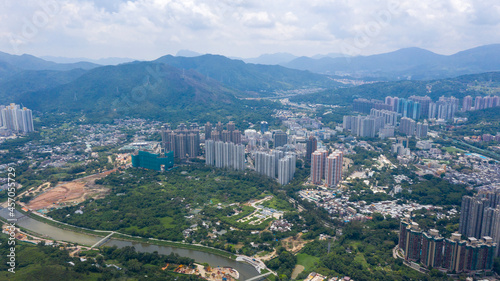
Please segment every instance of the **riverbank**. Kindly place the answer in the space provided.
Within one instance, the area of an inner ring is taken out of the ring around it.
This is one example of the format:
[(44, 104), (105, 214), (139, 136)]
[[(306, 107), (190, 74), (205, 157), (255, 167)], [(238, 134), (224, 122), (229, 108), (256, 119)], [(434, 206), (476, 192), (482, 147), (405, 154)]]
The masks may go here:
[[(153, 238), (146, 238), (115, 232), (111, 238), (115, 239), (133, 242), (137, 242), (160, 246), (168, 246), (200, 251), (221, 256), (235, 260), (237, 255), (219, 249), (197, 244), (190, 244), (179, 242), (164, 240)], [(54, 220), (32, 212), (26, 212), (20, 208), (17, 211), (33, 219), (62, 229), (104, 238), (113, 231), (95, 230), (89, 229), (68, 224)], [(84, 245), (88, 247), (92, 245)]]

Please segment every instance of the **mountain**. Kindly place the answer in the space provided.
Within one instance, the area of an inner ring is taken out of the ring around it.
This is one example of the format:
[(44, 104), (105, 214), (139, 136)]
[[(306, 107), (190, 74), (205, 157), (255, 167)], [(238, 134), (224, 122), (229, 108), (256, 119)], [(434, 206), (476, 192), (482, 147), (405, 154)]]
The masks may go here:
[(88, 70), (99, 66), (99, 65), (87, 62), (70, 63), (62, 64), (57, 63), (44, 60), (40, 58), (30, 55), (26, 54), (20, 55), (13, 55), (1, 52), (0, 53), (0, 62), (7, 63), (21, 70), (54, 70), (63, 71), (75, 69), (79, 68)]
[(70, 58), (64, 57), (46, 56), (42, 56), (41, 58), (47, 61), (49, 61), (57, 63), (68, 63), (89, 62), (94, 64), (103, 65), (116, 65), (130, 62), (135, 61), (135, 59), (127, 58), (123, 58), (113, 57), (97, 59), (81, 58)]
[(109, 119), (126, 116), (150, 118), (161, 120), (184, 120), (191, 119), (216, 120), (215, 116), (248, 115), (249, 108), (244, 112), (246, 104), (235, 97), (235, 92), (225, 87), (220, 83), (212, 79), (208, 79), (204, 76), (192, 70), (183, 70), (167, 65), (155, 62), (136, 62), (115, 66), (106, 66), (92, 69), (70, 82), (53, 88), (17, 94), (12, 102), (21, 103), (29, 108), (44, 112), (61, 112), (83, 114), (93, 119)]
[(271, 65), (275, 65), (284, 64), (289, 62), (297, 58), (298, 57), (289, 53), (275, 53), (273, 54), (263, 54), (256, 58), (253, 58), (243, 59), (244, 62), (249, 63), (258, 64)]
[(500, 88), (500, 72), (487, 72), (489, 73), (473, 74), (460, 76), (455, 78), (451, 78), (434, 80), (407, 80), (401, 81), (381, 82), (354, 87), (329, 90), (319, 93), (291, 97), (290, 101), (319, 104), (342, 105), (351, 105), (353, 100), (357, 98), (375, 99), (384, 100), (386, 96), (394, 96), (406, 98), (412, 95), (429, 96), (434, 100), (438, 100), (442, 96), (453, 96), (460, 99), (468, 95), (474, 96), (479, 95), (487, 95), (492, 94), (491, 89)]
[(282, 65), (286, 67), (303, 70), (308, 70), (316, 73), (329, 74), (346, 75), (356, 77), (364, 77), (379, 78), (379, 80), (404, 80), (408, 79), (419, 80), (424, 80), (455, 77), (460, 75), (480, 73), (500, 70), (500, 44), (478, 47), (447, 56), (438, 54), (419, 48), (407, 48), (388, 53), (368, 56), (346, 57), (330, 58), (332, 57), (325, 57), (317, 59), (304, 57), (301, 57)]
[(79, 69), (72, 69), (74, 70), (65, 71), (43, 70), (37, 71), (31, 70), (17, 71), (13, 74), (11, 74), (6, 78), (0, 80), (0, 104), (6, 104), (12, 102), (11, 98), (25, 93), (47, 89), (50, 89), (60, 85), (66, 84), (74, 80), (84, 74), (87, 70)]
[(240, 60), (234, 60), (218, 55), (204, 55), (190, 58), (167, 55), (156, 60), (154, 62), (167, 64), (181, 69), (190, 70), (194, 70), (210, 78), (218, 81), (230, 87), (241, 91), (257, 93), (266, 95), (271, 94), (275, 91), (290, 90), (301, 88), (329, 88), (338, 86), (340, 83), (335, 82), (332, 78), (322, 75), (309, 72), (286, 68), (281, 66), (273, 65), (247, 64)]

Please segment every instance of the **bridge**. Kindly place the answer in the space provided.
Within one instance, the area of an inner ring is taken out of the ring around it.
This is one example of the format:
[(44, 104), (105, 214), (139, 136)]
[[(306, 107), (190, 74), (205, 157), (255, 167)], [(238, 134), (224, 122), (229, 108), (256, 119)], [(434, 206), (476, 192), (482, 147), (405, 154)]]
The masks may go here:
[(261, 278), (263, 278), (271, 274), (272, 274), (272, 272), (269, 272), (262, 274), (251, 278), (246, 280), (247, 281), (254, 281), (261, 280)]
[(114, 231), (112, 232), (102, 239), (94, 244), (95, 245), (91, 246), (91, 249), (94, 248), (98, 247), (103, 244), (108, 240), (109, 240), (112, 235), (116, 233)]

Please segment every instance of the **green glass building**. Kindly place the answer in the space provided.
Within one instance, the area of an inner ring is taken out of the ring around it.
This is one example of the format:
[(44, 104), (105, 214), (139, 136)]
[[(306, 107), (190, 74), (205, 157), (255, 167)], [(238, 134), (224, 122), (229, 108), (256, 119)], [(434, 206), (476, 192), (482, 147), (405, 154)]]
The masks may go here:
[(169, 151), (165, 153), (161, 154), (155, 154), (144, 151), (138, 151), (138, 155), (132, 155), (132, 166), (138, 168), (142, 168), (154, 170), (159, 171), (164, 171), (173, 167), (174, 163), (174, 158), (173, 151)]

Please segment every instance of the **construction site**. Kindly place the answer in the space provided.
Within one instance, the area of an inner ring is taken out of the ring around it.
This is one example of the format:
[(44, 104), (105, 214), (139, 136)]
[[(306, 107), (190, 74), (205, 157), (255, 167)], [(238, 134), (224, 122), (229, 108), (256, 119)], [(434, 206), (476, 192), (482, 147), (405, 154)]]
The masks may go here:
[(35, 196), (26, 206), (29, 210), (42, 212), (43, 213), (51, 209), (63, 207), (65, 206), (78, 204), (89, 198), (101, 198), (109, 191), (102, 186), (95, 184), (95, 181), (104, 177), (117, 170), (116, 169), (82, 178), (69, 182), (60, 183), (54, 187), (50, 187), (50, 183), (45, 183), (37, 188), (27, 192), (25, 195)]

